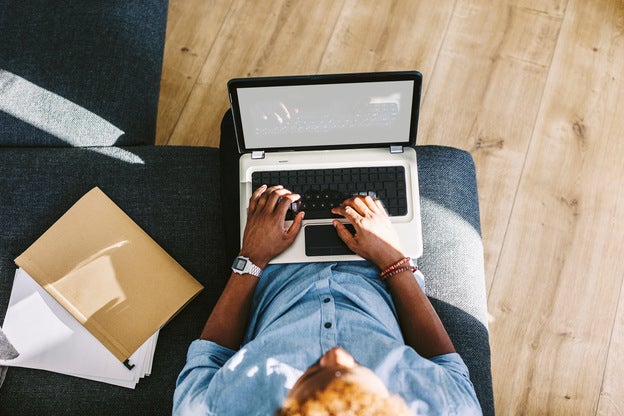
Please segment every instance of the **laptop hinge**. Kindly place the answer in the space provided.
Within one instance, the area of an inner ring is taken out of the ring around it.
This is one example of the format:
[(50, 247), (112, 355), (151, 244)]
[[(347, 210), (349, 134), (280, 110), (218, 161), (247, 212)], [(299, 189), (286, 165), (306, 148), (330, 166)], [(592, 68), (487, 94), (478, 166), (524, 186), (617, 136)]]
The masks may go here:
[(390, 146), (390, 153), (403, 153), (403, 146), (397, 145), (393, 145), (395, 146)]
[(251, 154), (251, 158), (254, 159), (264, 159), (265, 155), (265, 152), (263, 151), (253, 151)]

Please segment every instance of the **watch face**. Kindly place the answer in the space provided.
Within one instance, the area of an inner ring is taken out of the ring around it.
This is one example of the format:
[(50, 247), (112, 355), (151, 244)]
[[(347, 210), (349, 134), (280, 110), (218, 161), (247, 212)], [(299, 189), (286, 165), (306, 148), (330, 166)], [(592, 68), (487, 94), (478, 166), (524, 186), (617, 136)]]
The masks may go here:
[(244, 270), (245, 267), (248, 261), (242, 258), (238, 257), (239, 258), (236, 258), (232, 267), (237, 270)]

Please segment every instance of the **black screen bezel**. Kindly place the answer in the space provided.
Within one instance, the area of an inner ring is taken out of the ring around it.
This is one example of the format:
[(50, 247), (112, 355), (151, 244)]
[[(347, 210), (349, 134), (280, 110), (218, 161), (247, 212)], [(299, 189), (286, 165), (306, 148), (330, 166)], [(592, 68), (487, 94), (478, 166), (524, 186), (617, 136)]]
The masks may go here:
[(351, 144), (315, 146), (297, 146), (295, 150), (291, 147), (251, 148), (245, 145), (237, 91), (244, 88), (251, 88), (277, 86), (302, 85), (315, 85), (339, 83), (357, 83), (381, 81), (413, 81), (412, 115), (410, 125), (410, 130), (407, 141), (374, 144), (366, 143), (364, 147), (414, 146), (416, 142), (422, 85), (422, 74), (417, 71), (396, 71), (390, 72), (356, 73), (285, 76), (246, 78), (239, 78), (231, 79), (227, 85), (238, 148), (240, 154), (256, 151), (277, 152), (277, 151), (308, 150), (349, 149), (361, 148), (363, 145)]

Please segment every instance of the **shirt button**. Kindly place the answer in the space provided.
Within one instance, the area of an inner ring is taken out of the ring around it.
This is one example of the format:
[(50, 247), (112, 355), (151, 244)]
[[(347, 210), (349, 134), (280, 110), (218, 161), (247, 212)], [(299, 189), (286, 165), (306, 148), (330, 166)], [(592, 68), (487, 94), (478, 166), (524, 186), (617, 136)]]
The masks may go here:
[(324, 298), (323, 301), (324, 303), (328, 303), (332, 300), (329, 298)]
[(332, 327), (332, 323), (330, 322), (326, 322), (324, 325), (324, 327), (328, 329)]

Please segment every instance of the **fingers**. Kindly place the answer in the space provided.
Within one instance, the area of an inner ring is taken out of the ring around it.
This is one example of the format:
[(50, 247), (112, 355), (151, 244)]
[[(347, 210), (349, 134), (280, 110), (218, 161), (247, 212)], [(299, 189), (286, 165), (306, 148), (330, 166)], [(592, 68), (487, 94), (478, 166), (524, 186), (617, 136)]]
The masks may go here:
[(250, 198), (249, 205), (249, 211), (250, 213), (255, 211), (258, 203), (258, 200), (262, 194), (266, 191), (267, 187), (267, 185), (262, 185), (257, 189), (255, 190)]
[(383, 204), (381, 200), (375, 200), (375, 204), (379, 212), (380, 212), (388, 216), (388, 212)]
[(267, 187), (267, 185), (263, 185), (256, 189), (250, 198), (249, 205), (249, 213), (251, 214), (257, 211), (262, 211), (268, 206), (270, 210), (274, 210), (277, 202), (279, 198), (290, 193), (290, 191), (284, 189), (282, 185)]
[(340, 221), (334, 219), (333, 224), (334, 226), (338, 235), (345, 244), (351, 249), (352, 249), (354, 241), (354, 237), (351, 233)]
[[(286, 214), (291, 205), (302, 197), (298, 194), (292, 193), (281, 185), (269, 187), (262, 185), (251, 195), (248, 216), (257, 213), (264, 213), (273, 214), (280, 218), (285, 219)], [(299, 227), (305, 213), (301, 212), (298, 220), (299, 224), (295, 224), (295, 228)]]
[(301, 198), (300, 194), (288, 193), (284, 195), (278, 200), (278, 204), (275, 210), (278, 215), (282, 217), (285, 217), (288, 210), (292, 204)]
[[(289, 190), (284, 188), (280, 185), (278, 186), (269, 188), (270, 192), (266, 193), (267, 197), (265, 202), (264, 207), (269, 212), (275, 211), (280, 204), (280, 201), (286, 200), (288, 196), (292, 195)], [(276, 189), (270, 189), (274, 187)], [(262, 203), (262, 200), (259, 202)]]
[(363, 198), (358, 197), (353, 199), (353, 205), (359, 214), (363, 216), (371, 216), (373, 212), (370, 208), (374, 206), (374, 202), (370, 196), (367, 196)]
[(281, 185), (269, 187), (267, 185), (263, 185), (256, 189), (250, 198), (249, 205), (249, 211), (253, 213), (256, 209), (261, 208), (266, 204), (267, 198), (271, 196), (273, 192), (274, 192), (283, 188)]
[(332, 209), (332, 213), (343, 216), (353, 224), (364, 217), (373, 217), (376, 215), (382, 215), (387, 217), (387, 212), (382, 202), (379, 200), (374, 199), (369, 196), (364, 197), (360, 196), (356, 196), (346, 200), (338, 207)]
[(302, 223), (304, 216), (305, 212), (300, 212), (294, 218), (292, 223), (286, 233), (289, 238), (293, 239), (297, 236), (300, 231), (302, 227)]
[(362, 219), (362, 216), (352, 207), (348, 205), (342, 205), (342, 206), (332, 209), (332, 213), (340, 215), (347, 219), (350, 223), (355, 225), (358, 221)]

